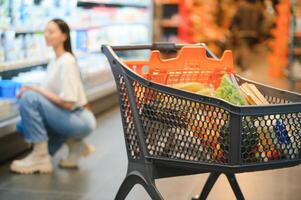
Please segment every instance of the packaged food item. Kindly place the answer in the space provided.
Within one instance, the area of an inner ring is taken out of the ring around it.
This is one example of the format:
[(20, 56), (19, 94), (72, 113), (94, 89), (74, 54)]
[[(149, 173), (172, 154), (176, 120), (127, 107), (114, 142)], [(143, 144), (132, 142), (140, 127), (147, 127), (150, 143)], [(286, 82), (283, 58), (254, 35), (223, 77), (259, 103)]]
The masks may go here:
[(187, 91), (193, 92), (197, 94), (209, 96), (214, 96), (214, 92), (215, 93), (213, 85), (210, 85), (208, 86), (204, 84), (197, 82), (188, 82), (186, 83), (180, 83), (172, 85), (171, 86), (175, 88)]
[[(287, 121), (286, 116), (270, 115), (262, 116), (246, 116), (242, 118), (241, 126), (241, 157), (245, 163), (268, 162), (274, 160), (279, 160), (283, 158), (293, 159), (299, 156), (299, 150), (301, 143), (294, 135), (296, 135), (295, 127), (292, 122)], [(201, 115), (198, 115), (198, 112), (191, 114), (186, 113), (181, 121), (186, 123), (179, 125), (179, 127), (185, 126), (187, 129), (194, 132), (195, 137), (199, 138), (204, 154), (204, 159), (213, 160), (219, 162), (227, 162), (229, 155), (230, 127), (229, 119), (220, 118), (220, 120), (215, 120), (219, 111), (212, 108), (212, 110), (202, 109)], [(269, 105), (268, 101), (261, 92), (254, 84), (246, 82), (240, 85), (233, 74), (225, 74), (222, 78), (219, 86), (215, 91), (213, 86), (207, 85), (197, 82), (190, 82), (171, 85), (172, 87), (202, 95), (218, 97), (236, 105)], [(199, 110), (199, 105), (194, 108)], [(291, 118), (292, 120), (297, 117)]]
[(225, 74), (222, 79), (221, 82), (220, 86), (217, 89), (215, 93), (215, 96), (219, 98), (223, 99), (233, 104), (238, 105), (245, 105), (246, 103), (237, 86), (233, 83), (228, 75), (229, 74)]
[(256, 87), (254, 84), (247, 83), (243, 83), (240, 87), (240, 90), (243, 95), (245, 98), (248, 104), (253, 105), (264, 105), (269, 104), (269, 103), (261, 93)]
[(210, 86), (205, 86), (200, 90), (195, 93), (197, 94), (213, 97), (215, 95), (215, 91), (213, 85), (208, 85)]
[(274, 132), (275, 132), (277, 137), (280, 144), (290, 144), (291, 142), (291, 140), (288, 134), (288, 132), (282, 123), (278, 120), (277, 119), (276, 124), (274, 127)]
[(173, 87), (179, 89), (188, 91), (192, 92), (196, 92), (203, 89), (204, 85), (198, 82), (187, 82), (185, 83), (181, 83), (170, 85)]

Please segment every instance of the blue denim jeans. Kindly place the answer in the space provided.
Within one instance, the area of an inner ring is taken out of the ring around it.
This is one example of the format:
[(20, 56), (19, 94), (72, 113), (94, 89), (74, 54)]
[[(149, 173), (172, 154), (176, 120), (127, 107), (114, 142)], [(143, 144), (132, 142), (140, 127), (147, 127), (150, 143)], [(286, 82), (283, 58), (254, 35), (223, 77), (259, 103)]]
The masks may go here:
[(18, 130), (26, 141), (32, 143), (36, 143), (46, 141), (48, 140), (49, 152), (52, 156), (59, 149), (68, 138), (77, 138), (81, 139), (87, 136), (95, 129), (96, 125), (96, 121), (94, 115), (89, 111), (85, 109), (79, 108), (72, 111), (61, 108), (57, 106), (51, 102), (42, 95), (36, 92), (32, 91), (26, 91), (19, 100), (19, 108), (21, 117), (21, 121), (17, 125)]

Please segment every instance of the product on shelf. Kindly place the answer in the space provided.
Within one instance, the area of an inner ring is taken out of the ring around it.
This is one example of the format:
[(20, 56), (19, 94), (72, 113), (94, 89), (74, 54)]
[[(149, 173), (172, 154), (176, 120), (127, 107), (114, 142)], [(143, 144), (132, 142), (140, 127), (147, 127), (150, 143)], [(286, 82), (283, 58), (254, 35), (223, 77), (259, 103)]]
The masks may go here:
[(292, 64), (291, 70), (293, 77), (293, 78), (300, 79), (301, 79), (301, 63), (299, 61), (295, 60)]
[(12, 80), (19, 83), (23, 85), (28, 84), (42, 85), (45, 79), (46, 71), (40, 68), (37, 68), (37, 69), (27, 72), (19, 73), (18, 76), (12, 78)]
[(219, 46), (220, 43), (224, 43), (226, 41), (226, 37), (228, 26), (226, 26), (230, 24), (229, 19), (232, 15), (231, 12), (234, 12), (231, 10), (228, 12), (229, 16), (225, 16), (222, 20), (219, 20), (219, 16), (222, 12), (220, 8), (224, 3), (220, 1), (214, 0), (193, 0), (189, 1), (182, 1), (181, 4), (180, 14), (181, 16), (181, 24), (179, 32), (180, 32), (179, 37), (184, 41), (190, 43), (195, 43), (202, 42), (206, 43), (211, 50), (217, 55), (220, 55), (222, 52)]
[(155, 0), (154, 19), (154, 37), (156, 41), (172, 42), (177, 43), (181, 43), (182, 41), (180, 35), (180, 29), (182, 25), (181, 20), (183, 19), (181, 15), (182, 1), (175, 1), (157, 0), (156, 2)]
[(10, 0), (1, 0), (0, 3), (0, 17), (1, 21), (0, 26), (0, 33), (1, 31), (2, 30), (3, 30), (7, 29), (10, 25), (9, 10), (9, 6)]
[(21, 84), (17, 82), (9, 80), (1, 80), (0, 83), (0, 98), (9, 99), (17, 98), (16, 97), (21, 87)]
[[(99, 51), (101, 43), (116, 44), (147, 43), (151, 40), (150, 29), (151, 19), (150, 0), (122, 1), (101, 1), (105, 5), (101, 5), (87, 9), (85, 8), (77, 7), (77, 0), (59, 1), (52, 0), (37, 2), (27, 2), (19, 0), (14, 0), (11, 9), (12, 11), (9, 16), (1, 7), (0, 12), (1, 19), (0, 32), (0, 68), (4, 65), (15, 65), (11, 62), (24, 63), (30, 60), (38, 60), (47, 62), (48, 59), (52, 57), (50, 49), (46, 46), (43, 34), (44, 28), (49, 20), (59, 17), (65, 20), (69, 25), (71, 29), (73, 52), (84, 52)], [(2, 14), (12, 22), (8, 27), (2, 28)], [(114, 6), (106, 7), (105, 3), (115, 3), (125, 5), (124, 7)], [(125, 7), (130, 4), (142, 4), (146, 6), (142, 8), (138, 7)], [(9, 4), (5, 1), (5, 6)]]
[(6, 99), (2, 99), (0, 96), (0, 109), (1, 107), (0, 112), (0, 119), (4, 118), (10, 114), (11, 109), (10, 105), (10, 101)]

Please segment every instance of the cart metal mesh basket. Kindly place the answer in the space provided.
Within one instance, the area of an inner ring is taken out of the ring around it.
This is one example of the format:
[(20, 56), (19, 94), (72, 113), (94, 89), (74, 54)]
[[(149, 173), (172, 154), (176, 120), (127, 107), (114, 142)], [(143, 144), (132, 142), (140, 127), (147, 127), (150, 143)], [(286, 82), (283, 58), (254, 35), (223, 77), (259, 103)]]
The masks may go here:
[[(175, 96), (146, 87), (142, 85), (135, 80), (132, 84), (136, 100), (138, 112), (144, 132), (144, 137), (149, 156), (159, 157), (214, 163), (221, 163), (228, 164), (229, 159), (230, 131), (230, 113), (223, 108), (216, 106)], [(299, 159), (299, 153), (301, 146), (300, 136), (301, 126), (301, 112), (293, 112), (291, 113), (264, 115), (242, 115), (241, 120), (241, 143), (236, 145), (241, 147), (240, 159), (242, 163), (270, 162), (280, 160)], [(128, 145), (128, 149), (133, 159), (139, 158), (140, 151), (139, 144), (133, 118), (128, 100), (123, 77), (119, 75), (119, 90), (122, 97), (123, 104), (122, 108), (124, 121), (126, 122), (126, 132)], [(269, 103), (277, 103), (282, 101), (277, 98), (270, 97), (269, 99), (279, 100)]]
[[(141, 79), (140, 74), (134, 74), (130, 67), (123, 65), (123, 73), (115, 74), (118, 88), (121, 99), (122, 115), (123, 120), (128, 152), (132, 159), (139, 159), (141, 150), (134, 121), (133, 110), (130, 105), (128, 87), (133, 91), (138, 118), (143, 130), (143, 138), (147, 151), (148, 156), (206, 163), (232, 164), (230, 160), (234, 160), (234, 155), (239, 156), (235, 159), (237, 164), (273, 162), (285, 160), (299, 160), (301, 144), (300, 138), (301, 134), (301, 97), (297, 94), (279, 90), (262, 85), (256, 84), (271, 105), (265, 106), (244, 106), (240, 108), (229, 104), (219, 99), (215, 99), (178, 90)], [(197, 77), (194, 68), (191, 74), (186, 71), (185, 78), (181, 77), (183, 82)], [(158, 78), (159, 71), (147, 75), (153, 79)], [(286, 110), (285, 107), (292, 107), (296, 108), (293, 112)], [(237, 76), (239, 83), (248, 81)], [(175, 81), (174, 77), (169, 76), (166, 81)], [(236, 153), (231, 155), (230, 149), (236, 149)], [(127, 86), (125, 75), (129, 81)], [(131, 65), (136, 61), (130, 61)], [(235, 143), (231, 141), (234, 137)]]

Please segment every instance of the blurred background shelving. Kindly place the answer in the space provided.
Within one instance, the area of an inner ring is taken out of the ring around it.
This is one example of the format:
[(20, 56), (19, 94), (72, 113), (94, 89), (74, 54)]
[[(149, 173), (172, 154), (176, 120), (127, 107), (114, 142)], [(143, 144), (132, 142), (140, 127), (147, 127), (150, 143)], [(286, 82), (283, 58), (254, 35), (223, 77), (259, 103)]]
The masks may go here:
[(297, 82), (301, 82), (301, 1), (299, 0), (291, 0), (291, 4), (290, 31), (290, 44), (289, 59), (288, 76), (290, 83), (290, 88), (291, 90), (295, 90)]

